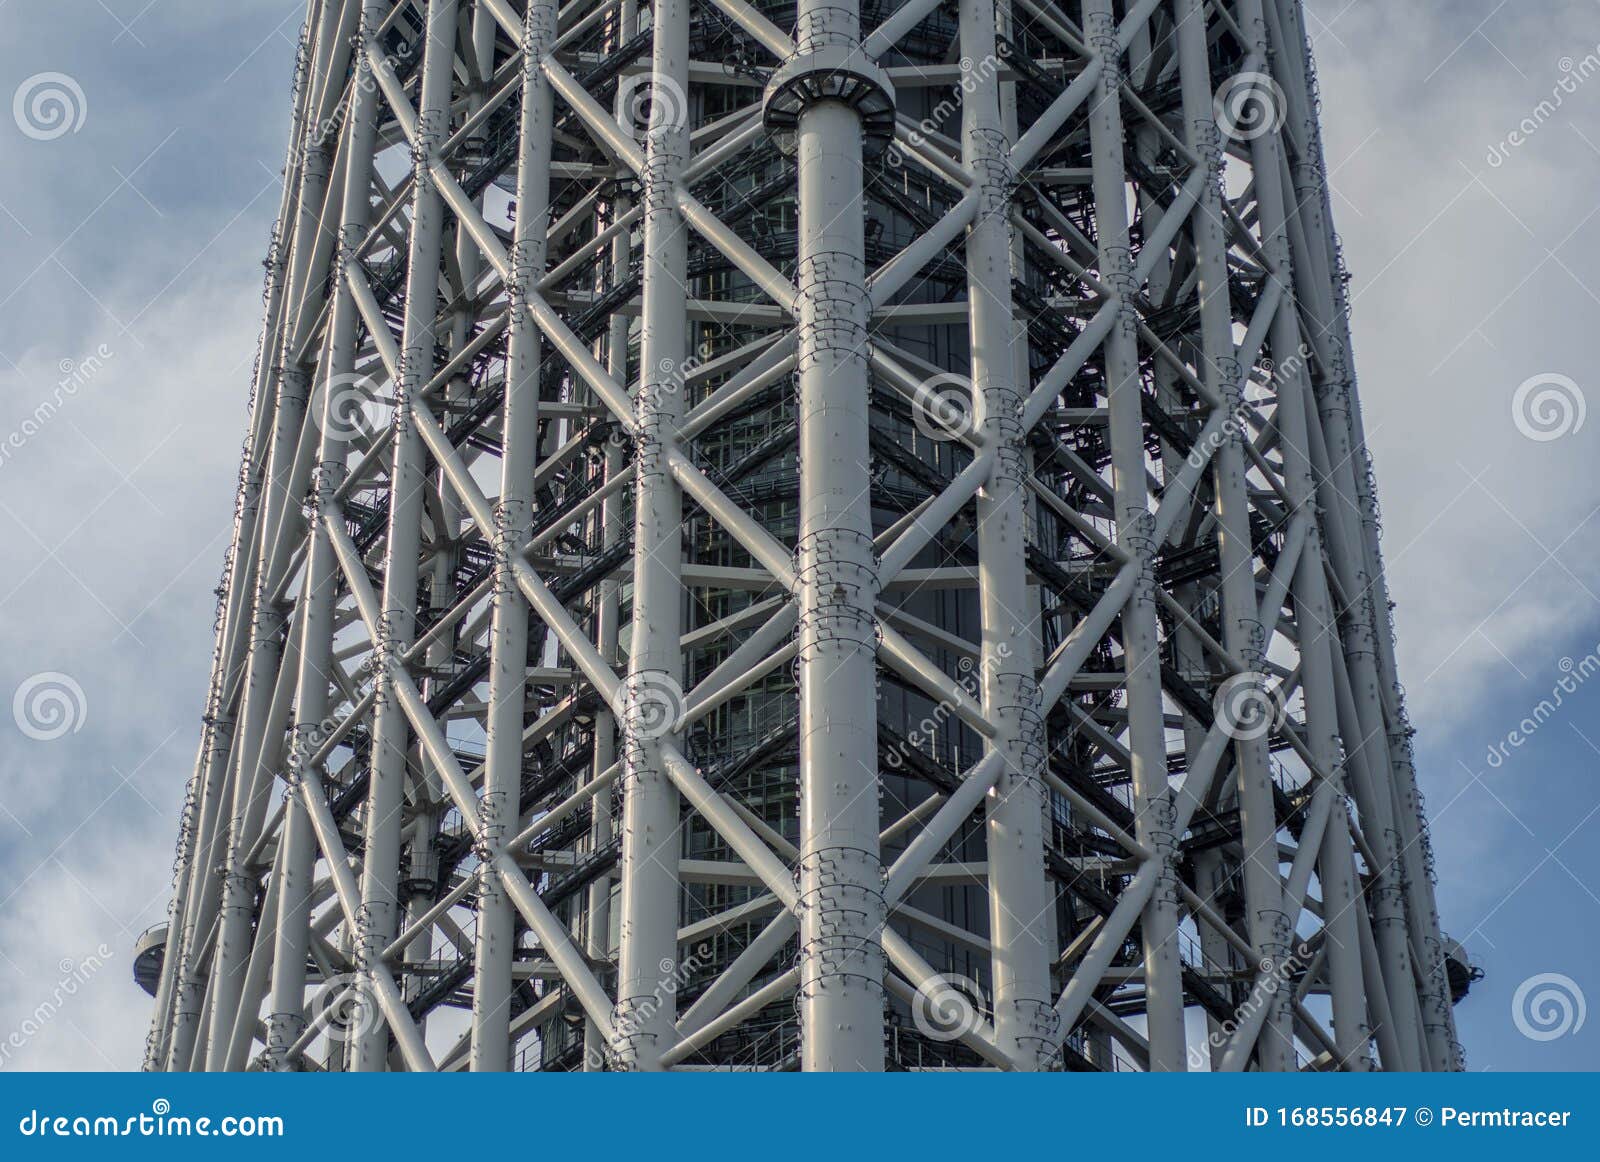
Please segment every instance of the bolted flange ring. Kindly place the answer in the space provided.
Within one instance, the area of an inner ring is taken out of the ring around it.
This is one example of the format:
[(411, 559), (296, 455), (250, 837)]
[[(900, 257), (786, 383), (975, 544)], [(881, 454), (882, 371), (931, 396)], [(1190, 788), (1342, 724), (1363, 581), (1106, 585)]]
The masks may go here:
[(895, 119), (895, 93), (887, 74), (856, 44), (831, 43), (803, 50), (784, 63), (770, 78), (764, 95), (763, 122), (769, 136), (787, 157), (796, 154), (800, 116), (808, 108), (822, 101), (838, 101), (856, 110), (862, 121), (864, 156), (871, 157), (881, 154), (893, 138)]

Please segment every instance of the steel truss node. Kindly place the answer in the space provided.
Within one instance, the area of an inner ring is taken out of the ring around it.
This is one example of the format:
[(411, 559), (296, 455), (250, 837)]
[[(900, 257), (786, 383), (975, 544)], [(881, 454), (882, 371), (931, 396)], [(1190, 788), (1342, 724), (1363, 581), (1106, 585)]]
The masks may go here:
[(1344, 268), (1329, 216), (1314, 73), (1296, 0), (307, 0), (281, 218), (267, 262), (265, 313), (202, 743), (181, 824), (170, 926), (139, 957), (156, 1002), (145, 1066), (157, 1070), (763, 1069), (1456, 1069), (1462, 1063), (1379, 550), (1379, 522), (1350, 353)]

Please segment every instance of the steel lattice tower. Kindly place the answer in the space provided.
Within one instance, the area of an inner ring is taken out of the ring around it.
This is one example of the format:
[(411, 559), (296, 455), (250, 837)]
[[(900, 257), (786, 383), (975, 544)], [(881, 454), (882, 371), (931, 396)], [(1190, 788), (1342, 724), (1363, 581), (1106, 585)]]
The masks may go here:
[(1379, 518), (1351, 360), (1345, 273), (1329, 213), (1313, 68), (1296, 0), (309, 0), (294, 91), (294, 117), (202, 742), (181, 824), (170, 924), (146, 934), (139, 966), (156, 998), (147, 1069), (1451, 1069), (1461, 1065), (1451, 1009), (1465, 963), (1441, 935), (1379, 547)]

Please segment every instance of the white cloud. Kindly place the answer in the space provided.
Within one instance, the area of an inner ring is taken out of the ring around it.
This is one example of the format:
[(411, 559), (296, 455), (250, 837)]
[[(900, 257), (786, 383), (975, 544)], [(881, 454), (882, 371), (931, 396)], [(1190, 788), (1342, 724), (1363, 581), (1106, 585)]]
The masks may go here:
[(1600, 156), (1580, 135), (1600, 143), (1600, 78), (1568, 97), (1561, 111), (1499, 168), (1489, 166), (1485, 153), (1558, 83), (1560, 58), (1595, 51), (1591, 4), (1511, 6), (1470, 36), (1492, 5), (1315, 4), (1311, 11), (1330, 24), (1316, 39), (1336, 219), (1353, 276), (1353, 321), (1364, 414), (1378, 472), (1391, 591), (1396, 602), (1402, 670), (1414, 712), (1425, 731), (1459, 724), (1498, 683), (1552, 664), (1577, 629), (1600, 620), (1593, 582), (1600, 554), (1593, 467), (1600, 452), (1600, 421), (1554, 443), (1529, 441), (1513, 422), (1512, 399), (1520, 383), (1540, 373), (1568, 374), (1600, 406), (1590, 352), (1600, 279), (1591, 276), (1600, 223), (1591, 221)]
[[(131, 32), (93, 5), (71, 22), (46, 0), (12, 0), (0, 56), (0, 79), (9, 82), (45, 68), (69, 72), (81, 84), (90, 107), (81, 132), (45, 143), (25, 140), (0, 119), (0, 145), (11, 163), (0, 169), (0, 246), (9, 258), (0, 279), (0, 522), (8, 566), (0, 590), (0, 857), (0, 1045), (59, 990), (63, 959), (78, 963), (104, 945), (113, 955), (1, 1064), (4, 1068), (131, 1068), (140, 1061), (150, 1006), (131, 978), (133, 937), (165, 914), (177, 820), (196, 745), (210, 655), (214, 594), (227, 538), (260, 310), (260, 266), (277, 200), (298, 0), (255, 0), (225, 8), (188, 0), (121, 15)], [(27, 739), (6, 716), (17, 685), (42, 670), (68, 673), (84, 692), (82, 727), (52, 742)]]
[[(213, 594), (226, 540), (249, 368), (239, 357), (253, 350), (259, 294), (243, 280), (194, 288), (163, 300), (138, 331), (143, 349), (129, 343), (0, 473), (0, 529), (15, 550), (3, 610), (8, 649), (0, 673), (7, 708), (18, 683), (41, 669), (70, 673), (85, 692), (82, 728), (55, 741), (32, 741), (8, 729), (0, 740), (0, 829), (6, 848), (0, 885), (0, 981), (0, 1042), (55, 987), (59, 960), (86, 956), (104, 942), (116, 956), (7, 1065), (42, 1068), (131, 1066), (139, 1060), (149, 1008), (131, 978), (132, 940), (143, 926), (164, 916), (178, 812), (193, 756), (210, 653)], [(20, 374), (0, 373), (8, 402), (54, 368), (41, 351), (23, 360)], [(209, 320), (208, 332), (195, 335), (196, 318)]]

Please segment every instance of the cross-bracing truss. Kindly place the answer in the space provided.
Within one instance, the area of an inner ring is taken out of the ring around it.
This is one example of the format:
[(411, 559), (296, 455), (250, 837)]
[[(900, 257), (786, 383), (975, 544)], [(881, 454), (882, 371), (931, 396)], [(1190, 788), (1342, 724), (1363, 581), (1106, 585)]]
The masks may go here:
[(656, 0), (308, 0), (293, 126), (202, 746), (186, 806), (147, 1067), (160, 1069), (887, 1068), (1454, 1068), (1459, 1060), (1351, 362), (1343, 268), (1329, 221), (1313, 76), (1298, 0)]

